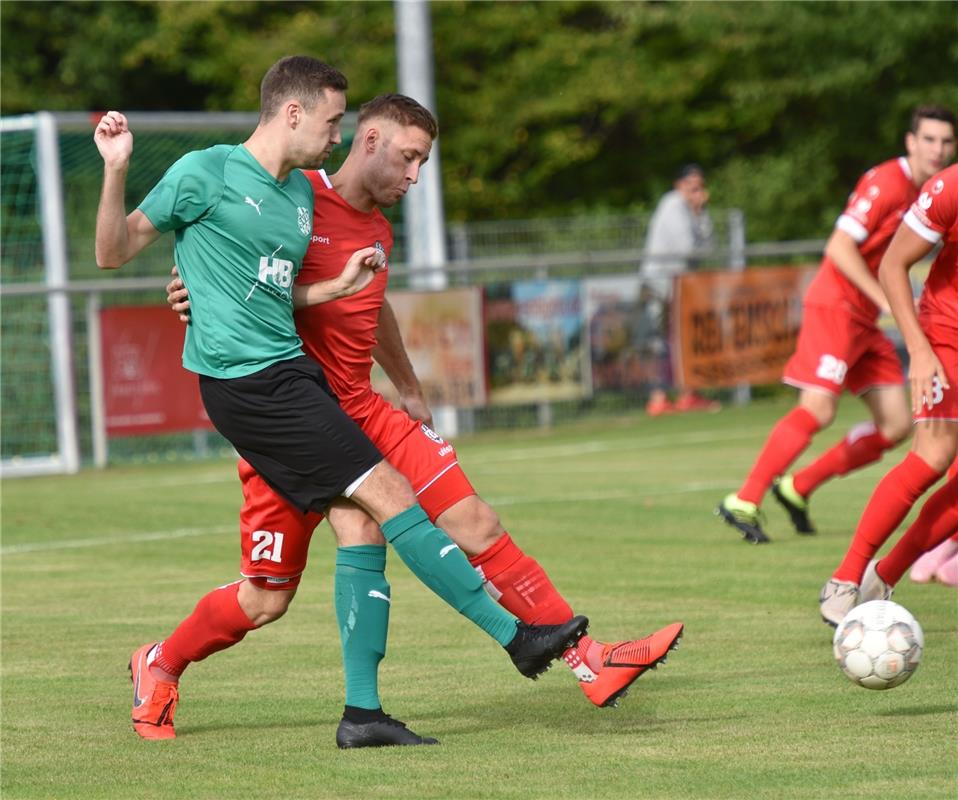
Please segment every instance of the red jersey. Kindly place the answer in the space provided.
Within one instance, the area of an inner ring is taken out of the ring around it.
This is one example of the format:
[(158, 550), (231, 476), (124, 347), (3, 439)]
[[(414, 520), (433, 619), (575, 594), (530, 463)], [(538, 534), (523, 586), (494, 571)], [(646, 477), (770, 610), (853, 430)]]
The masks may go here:
[(333, 189), (325, 171), (306, 171), (315, 193), (313, 235), (295, 282), (305, 284), (334, 278), (339, 275), (352, 253), (370, 245), (383, 251), (387, 259), (387, 267), (376, 274), (368, 287), (352, 296), (299, 310), (295, 314), (296, 324), (306, 353), (321, 364), (329, 384), (346, 414), (355, 419), (366, 417), (379, 397), (371, 388), (372, 351), (377, 342), (376, 334), (388, 278), (388, 260), (393, 243), (392, 227), (378, 208), (368, 213), (353, 208)]
[(943, 240), (943, 246), (930, 269), (919, 304), (919, 316), (923, 327), (938, 326), (953, 330), (958, 329), (958, 163), (945, 169), (925, 182), (918, 198), (912, 205), (905, 217), (905, 224), (921, 237), (934, 245)]
[[(908, 162), (903, 156), (882, 163), (866, 172), (858, 182), (835, 226), (852, 237), (869, 268), (876, 277), (881, 259), (905, 212), (918, 195)], [(847, 279), (827, 255), (806, 293), (805, 303), (844, 308), (852, 315), (869, 322), (874, 322), (879, 313), (878, 307)]]

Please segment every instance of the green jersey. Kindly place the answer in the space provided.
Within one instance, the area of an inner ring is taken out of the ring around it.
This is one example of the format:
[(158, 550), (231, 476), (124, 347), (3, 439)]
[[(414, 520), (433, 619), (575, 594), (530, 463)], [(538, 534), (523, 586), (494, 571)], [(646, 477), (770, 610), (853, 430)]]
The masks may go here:
[(191, 371), (217, 378), (233, 378), (251, 374), (274, 363), (302, 355), (301, 341), (296, 333), (292, 315), (292, 287), (312, 234), (313, 190), (307, 178), (297, 169), (284, 181), (275, 180), (243, 146), (221, 145), (187, 154), (174, 164), (138, 207), (160, 232), (175, 231), (175, 262), (188, 291), (191, 307), (191, 324), (187, 326), (182, 365)]

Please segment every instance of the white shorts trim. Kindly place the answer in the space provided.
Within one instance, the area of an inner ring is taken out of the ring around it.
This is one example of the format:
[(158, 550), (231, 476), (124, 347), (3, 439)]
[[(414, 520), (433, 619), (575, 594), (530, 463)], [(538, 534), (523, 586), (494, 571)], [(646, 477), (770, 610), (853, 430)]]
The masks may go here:
[(343, 490), (342, 495), (349, 498), (369, 476), (375, 468), (374, 466), (362, 474), (352, 482)]

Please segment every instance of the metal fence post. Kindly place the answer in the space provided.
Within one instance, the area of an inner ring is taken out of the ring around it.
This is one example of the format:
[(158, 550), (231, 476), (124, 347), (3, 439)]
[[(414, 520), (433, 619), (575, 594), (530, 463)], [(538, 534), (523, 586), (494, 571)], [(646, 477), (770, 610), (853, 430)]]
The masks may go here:
[(53, 290), (48, 299), (52, 369), (57, 423), (58, 448), (64, 472), (74, 473), (79, 470), (79, 444), (77, 427), (76, 396), (73, 367), (72, 322), (69, 296), (65, 289), (69, 281), (69, 270), (66, 248), (66, 236), (57, 124), (53, 115), (47, 112), (39, 112), (37, 116), (37, 137), (38, 173), (42, 218), (42, 233), (45, 267), (45, 283)]

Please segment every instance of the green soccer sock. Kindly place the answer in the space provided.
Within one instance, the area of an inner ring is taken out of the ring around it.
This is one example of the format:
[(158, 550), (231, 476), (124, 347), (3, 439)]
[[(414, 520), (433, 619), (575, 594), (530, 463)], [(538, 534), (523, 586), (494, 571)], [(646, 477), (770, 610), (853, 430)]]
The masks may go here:
[(385, 654), (390, 606), (390, 587), (385, 577), (386, 549), (384, 545), (360, 545), (337, 548), (335, 575), (335, 607), (342, 646), (346, 691), (346, 705), (371, 710), (381, 709), (381, 704), (378, 692), (378, 665)]
[(516, 619), (491, 599), (483, 587), (482, 580), (458, 546), (442, 531), (433, 525), (423, 509), (417, 504), (381, 524), (382, 533), (404, 562), (421, 581), (450, 605), (476, 624), (503, 646), (511, 642), (516, 633)]

